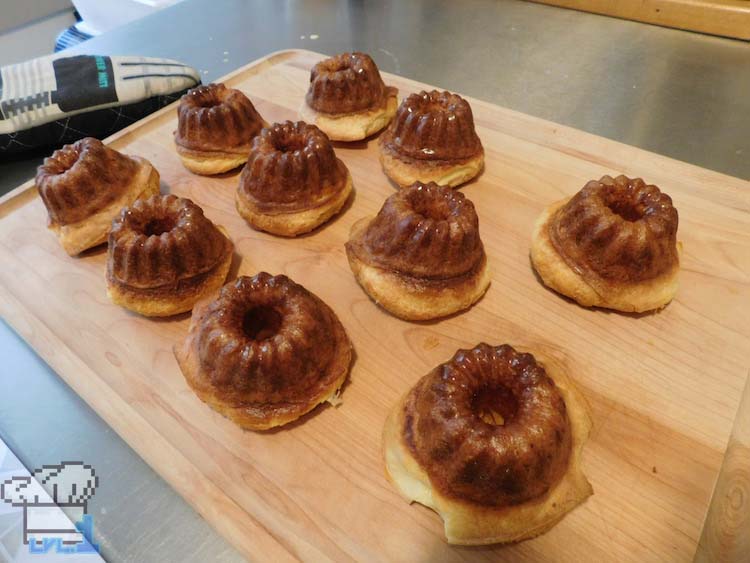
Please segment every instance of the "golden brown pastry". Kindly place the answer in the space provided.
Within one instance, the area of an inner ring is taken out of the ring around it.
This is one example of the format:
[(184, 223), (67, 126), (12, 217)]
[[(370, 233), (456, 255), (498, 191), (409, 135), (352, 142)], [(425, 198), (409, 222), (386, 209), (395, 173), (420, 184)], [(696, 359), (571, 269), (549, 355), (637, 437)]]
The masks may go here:
[(235, 201), (238, 212), (253, 228), (284, 236), (294, 236), (311, 231), (327, 221), (341, 210), (352, 192), (351, 175), (342, 161), (336, 157), (330, 141), (319, 128), (302, 122), (293, 123), (289, 121), (263, 129), (253, 142), (248, 161), (241, 175)]
[(302, 119), (319, 127), (332, 141), (355, 141), (363, 139), (383, 129), (392, 120), (397, 108), (397, 88), (385, 86), (375, 63), (369, 55), (363, 53), (356, 52), (340, 54), (317, 63), (311, 71), (310, 84), (305, 101), (300, 111)]
[(246, 162), (252, 140), (266, 124), (249, 99), (241, 91), (228, 88), (223, 84), (202, 85), (192, 89), (182, 96), (178, 109), (178, 128), (175, 134), (176, 149), (185, 167), (192, 172), (203, 175), (213, 175), (235, 169)]
[(408, 96), (400, 105), (394, 119), (379, 140), (381, 163), (386, 174), (402, 188), (418, 181), (425, 183), (431, 182), (452, 187), (465, 183), (479, 174), (484, 164), (484, 150), (475, 130), (472, 111), (468, 103), (458, 95), (447, 92), (422, 92)]
[(384, 431), (384, 449), (387, 474), (405, 498), (434, 509), (443, 518), (446, 538), (451, 544), (476, 545), (521, 541), (542, 534), (553, 526), (568, 512), (585, 500), (593, 491), (582, 471), (582, 449), (592, 426), (584, 401), (562, 373), (547, 373), (531, 354), (519, 353), (508, 345), (493, 347), (483, 343), (471, 350), (459, 350), (450, 361), (438, 366), (416, 384), (389, 414)]
[(357, 280), (372, 299), (394, 315), (407, 320), (425, 320), (445, 316), (470, 307), (484, 294), (490, 282), (490, 275), (484, 250), (479, 234), (478, 219), (473, 204), (461, 193), (444, 186), (416, 183), (389, 196), (376, 217), (362, 219), (353, 225), (346, 250), (350, 266)]
[(597, 306), (629, 312), (641, 312), (661, 308), (672, 300), (678, 289), (680, 243), (677, 242), (678, 212), (673, 206), (671, 198), (652, 185), (646, 185), (643, 180), (619, 176), (615, 179), (605, 175), (600, 181), (590, 181), (572, 198), (554, 204), (545, 210), (535, 224), (530, 255), (534, 266), (545, 284), (556, 291), (573, 299), (583, 306)]
[(242, 427), (254, 430), (263, 430), (289, 423), (315, 408), (318, 404), (335, 399), (347, 376), (351, 359), (351, 345), (341, 324), (333, 311), (315, 295), (283, 275), (275, 276), (262, 272), (252, 277), (243, 276), (223, 287), (218, 296), (204, 301), (194, 308), (187, 339), (175, 352), (179, 364), (187, 382), (200, 399)]
[(163, 195), (140, 200), (122, 211), (113, 223), (109, 238), (106, 279), (108, 296), (116, 304), (146, 316), (168, 316), (191, 310), (196, 302), (219, 289), (227, 276), (233, 258), (233, 244), (203, 213), (202, 209), (190, 200), (172, 195)]
[(105, 242), (113, 220), (123, 207), (129, 205), (137, 199), (159, 193), (159, 174), (147, 160), (140, 157), (124, 155), (93, 138), (84, 138), (54, 152), (37, 170), (36, 185), (49, 216), (48, 226), (58, 237), (65, 251), (72, 256)]

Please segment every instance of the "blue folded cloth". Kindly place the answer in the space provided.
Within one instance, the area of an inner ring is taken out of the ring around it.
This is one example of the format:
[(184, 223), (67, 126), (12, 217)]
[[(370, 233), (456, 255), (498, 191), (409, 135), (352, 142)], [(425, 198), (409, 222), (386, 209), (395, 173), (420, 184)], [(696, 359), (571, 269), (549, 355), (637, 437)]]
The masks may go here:
[(71, 26), (59, 34), (56, 40), (54, 51), (58, 52), (79, 44), (92, 38), (93, 36), (80, 30), (76, 25)]
[(182, 63), (168, 59), (120, 56), (79, 55), (70, 57), (44, 57), (0, 68), (0, 157), (45, 148), (57, 147), (87, 136), (103, 138), (180, 98), (187, 90), (201, 83), (198, 71)]

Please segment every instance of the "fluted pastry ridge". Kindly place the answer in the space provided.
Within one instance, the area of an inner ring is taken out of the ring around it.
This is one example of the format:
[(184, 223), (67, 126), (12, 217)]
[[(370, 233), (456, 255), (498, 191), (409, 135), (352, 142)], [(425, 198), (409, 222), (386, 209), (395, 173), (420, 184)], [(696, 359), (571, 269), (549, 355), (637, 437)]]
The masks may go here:
[(48, 212), (51, 222), (60, 225), (65, 225), (78, 222), (102, 210), (122, 196), (138, 173), (139, 165), (137, 161), (105, 145), (101, 141), (89, 137), (64, 146), (45, 159), (37, 171), (36, 182), (39, 193)]
[(373, 60), (368, 54), (357, 52), (340, 54), (316, 63), (311, 72), (310, 83), (306, 98), (307, 104), (316, 111), (328, 114), (345, 114), (365, 111), (385, 105), (387, 89)]
[(264, 125), (263, 120), (248, 97), (239, 90), (229, 88), (222, 83), (213, 83), (206, 85), (202, 85), (192, 89), (182, 96), (178, 109), (178, 128), (175, 134), (175, 142), (183, 148), (198, 151), (220, 151), (245, 150)]
[(348, 172), (342, 161), (336, 156), (332, 145), (327, 136), (315, 126), (300, 122), (285, 121), (264, 129), (253, 141), (248, 161), (240, 177), (239, 195), (252, 201), (256, 208), (288, 212), (313, 207), (334, 197), (345, 187)]

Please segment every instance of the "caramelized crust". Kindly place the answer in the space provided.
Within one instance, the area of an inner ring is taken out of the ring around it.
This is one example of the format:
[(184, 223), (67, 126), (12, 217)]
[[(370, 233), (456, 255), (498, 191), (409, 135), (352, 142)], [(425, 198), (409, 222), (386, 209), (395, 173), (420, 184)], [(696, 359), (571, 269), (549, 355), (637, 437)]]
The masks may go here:
[(300, 122), (287, 122), (264, 128), (253, 141), (248, 161), (241, 175), (237, 197), (251, 204), (254, 209), (270, 214), (287, 213), (315, 208), (337, 197), (346, 188), (348, 172), (342, 161), (336, 157), (334, 150), (327, 136), (315, 126)]
[(201, 208), (188, 199), (180, 198), (174, 195), (159, 195), (143, 200), (139, 200), (123, 210), (113, 223), (109, 238), (107, 277), (109, 282), (151, 295), (156, 291), (160, 293), (175, 293), (182, 287), (191, 285), (191, 281), (211, 272), (231, 256), (232, 244), (204, 214)]
[(307, 104), (316, 111), (328, 114), (346, 114), (365, 111), (385, 106), (387, 89), (374, 62), (370, 56), (364, 53), (355, 52), (340, 54), (317, 63), (311, 71), (310, 84), (306, 97)]
[(398, 109), (395, 117), (380, 139), (381, 150), (397, 157), (425, 161), (464, 162), (483, 154), (483, 148), (475, 130), (472, 111), (468, 103), (458, 95), (447, 92), (432, 91), (428, 92), (423, 91), (418, 94), (412, 94), (403, 101)]
[(185, 149), (204, 152), (216, 151), (245, 153), (253, 137), (257, 135), (264, 125), (263, 120), (249, 99), (241, 91), (228, 88), (223, 84), (200, 85), (190, 90), (181, 98), (178, 110), (178, 128), (175, 134), (175, 141), (178, 146)]
[(491, 280), (483, 246), (479, 237), (477, 216), (472, 203), (462, 194), (444, 186), (416, 183), (391, 195), (375, 218), (363, 218), (352, 226), (346, 249), (349, 264), (358, 282), (369, 296), (393, 315), (406, 320), (429, 320), (452, 314), (470, 307), (486, 292)]
[(552, 361), (544, 369), (530, 354), (522, 354), (507, 345), (495, 347), (481, 344), (471, 350), (459, 350), (451, 361), (439, 366), (418, 382), (391, 410), (383, 429), (384, 457), (387, 474), (402, 495), (436, 511), (442, 517), (447, 542), (460, 545), (482, 545), (520, 541), (538, 536), (551, 528), (594, 491), (583, 473), (582, 453), (592, 425), (585, 401), (566, 374)]
[(433, 183), (427, 184), (416, 183), (409, 187), (402, 189), (388, 197), (377, 216), (371, 220), (360, 236), (354, 237), (346, 244), (347, 253), (355, 255), (365, 263), (412, 277), (440, 281), (458, 277), (474, 272), (483, 261), (485, 254), (479, 235), (478, 219), (473, 203), (461, 193)]
[(569, 267), (599, 292), (605, 292), (611, 287), (647, 282), (674, 270), (679, 261), (676, 236), (678, 225), (678, 215), (670, 197), (653, 185), (647, 185), (642, 179), (631, 179), (621, 175), (614, 179), (606, 175), (599, 181), (591, 181), (553, 215), (548, 224), (549, 238), (557, 252)]
[(176, 353), (187, 381), (200, 398), (245, 428), (264, 429), (291, 421), (328, 399), (338, 390), (346, 376), (351, 358), (351, 346), (342, 326), (331, 309), (317, 297), (284, 275), (275, 276), (262, 272), (251, 278), (244, 276), (224, 286), (217, 298), (200, 306), (195, 311), (185, 346)]
[[(419, 381), (405, 401), (403, 436), (405, 443), (436, 489), (444, 496), (494, 508), (517, 505), (545, 495), (561, 478), (567, 469), (571, 448), (571, 432), (565, 403), (554, 382), (530, 354), (520, 354), (508, 345), (493, 347), (482, 343), (471, 350), (459, 350), (450, 361), (439, 366)], [(503, 419), (502, 425), (491, 421)]]
[(123, 196), (139, 171), (139, 162), (108, 147), (95, 138), (84, 138), (72, 144), (64, 146), (45, 159), (37, 171), (36, 182), (39, 193), (46, 208), (52, 225), (61, 226), (78, 222), (92, 216)]

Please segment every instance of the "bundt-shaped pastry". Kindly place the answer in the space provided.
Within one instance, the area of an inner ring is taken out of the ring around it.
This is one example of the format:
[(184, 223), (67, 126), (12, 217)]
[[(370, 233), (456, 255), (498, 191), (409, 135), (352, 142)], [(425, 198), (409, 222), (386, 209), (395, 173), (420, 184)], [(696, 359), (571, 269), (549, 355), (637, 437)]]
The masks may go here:
[(306, 97), (307, 104), (314, 110), (328, 114), (349, 114), (366, 110), (382, 105), (385, 98), (387, 89), (373, 60), (368, 54), (357, 52), (340, 54), (324, 60), (316, 64), (311, 71), (310, 84)]
[(400, 186), (407, 186), (417, 181), (455, 187), (473, 178), (481, 171), (484, 161), (484, 150), (475, 130), (472, 110), (468, 103), (458, 95), (447, 92), (423, 92), (412, 94), (401, 103), (391, 124), (380, 138), (380, 160), (387, 175)]
[(167, 316), (191, 310), (197, 301), (219, 289), (227, 276), (233, 256), (233, 243), (203, 213), (202, 209), (190, 200), (171, 195), (163, 195), (140, 200), (122, 211), (113, 223), (109, 238), (107, 265), (107, 279), (108, 295), (114, 303), (147, 316)]
[(284, 236), (293, 236), (310, 231), (322, 224), (342, 209), (352, 190), (351, 176), (342, 161), (336, 157), (333, 147), (324, 133), (315, 126), (300, 122), (287, 122), (267, 127), (254, 139), (247, 163), (241, 175), (236, 196), (236, 206), (239, 213), (253, 228)]
[(445, 316), (469, 307), (483, 295), (491, 281), (483, 245), (480, 239), (478, 220), (473, 204), (461, 193), (434, 183), (426, 184), (416, 183), (389, 196), (377, 216), (360, 220), (352, 226), (350, 239), (345, 245), (351, 269), (361, 286), (375, 301), (396, 316), (409, 320), (424, 320)]
[(444, 520), (445, 533), (449, 543), (471, 545), (518, 541), (540, 535), (591, 494), (592, 490), (581, 469), (581, 452), (592, 425), (585, 404), (564, 374), (546, 372), (531, 354), (518, 352), (508, 345), (493, 347), (483, 343), (470, 350), (459, 350), (450, 361), (438, 366), (420, 380), (395, 407), (389, 416), (384, 429), (384, 449), (387, 474), (405, 497), (436, 510)]
[(228, 88), (223, 84), (211, 84), (190, 89), (181, 99), (178, 109), (178, 128), (175, 134), (176, 149), (185, 167), (197, 174), (210, 175), (228, 171), (236, 168), (246, 162), (252, 140), (266, 124), (245, 94), (238, 90)]
[(653, 185), (646, 185), (644, 180), (605, 176), (599, 181), (590, 181), (571, 199), (553, 204), (538, 219), (533, 236), (531, 256), (535, 268), (546, 285), (586, 306), (600, 306), (628, 312), (641, 312), (659, 308), (669, 303), (676, 293), (678, 284), (680, 245), (677, 241), (678, 215), (670, 197)]
[(72, 144), (64, 146), (45, 159), (36, 174), (36, 185), (49, 217), (48, 225), (57, 235), (65, 251), (72, 256), (105, 242), (113, 219), (121, 209), (139, 198), (159, 193), (159, 174), (147, 160), (139, 157), (124, 155), (93, 138), (84, 138)]
[(309, 89), (300, 113), (303, 119), (316, 125), (327, 134), (330, 139), (337, 141), (354, 141), (363, 139), (383, 129), (393, 119), (397, 106), (397, 89), (385, 85), (375, 63), (369, 55), (363, 53), (356, 52), (340, 54), (317, 63), (311, 72)]
[(333, 401), (347, 376), (351, 357), (351, 344), (335, 313), (320, 299), (285, 276), (262, 272), (252, 277), (243, 276), (223, 287), (217, 297), (202, 302), (194, 309), (187, 339), (175, 352), (179, 364), (187, 382), (200, 399), (244, 428), (262, 430), (285, 424), (298, 418), (327, 400)]

